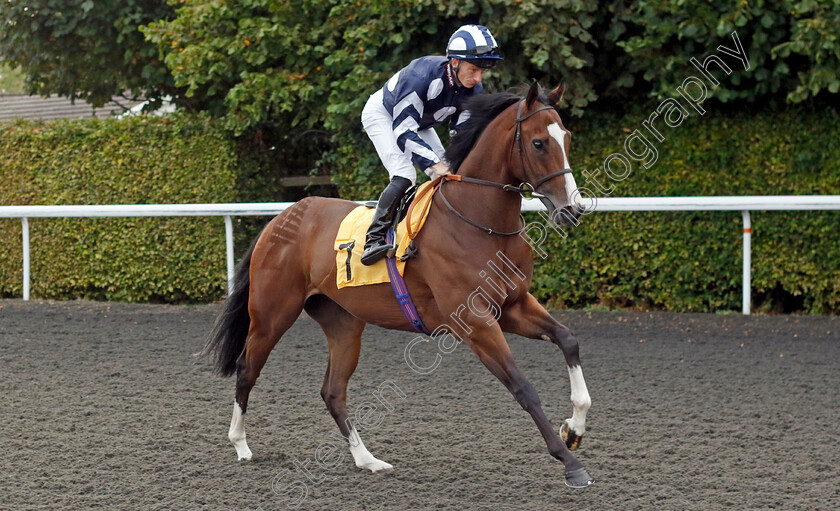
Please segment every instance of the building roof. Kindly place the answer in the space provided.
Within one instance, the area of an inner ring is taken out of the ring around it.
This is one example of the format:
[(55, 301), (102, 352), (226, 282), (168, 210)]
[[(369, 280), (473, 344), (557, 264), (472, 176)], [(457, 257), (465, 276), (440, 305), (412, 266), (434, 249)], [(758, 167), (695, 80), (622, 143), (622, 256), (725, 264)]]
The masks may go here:
[(130, 108), (140, 102), (129, 102), (121, 98), (116, 98), (121, 103), (112, 102), (95, 109), (90, 105), (82, 100), (76, 100), (74, 105), (69, 98), (53, 95), (49, 97), (31, 96), (24, 94), (0, 94), (0, 121), (17, 119), (21, 118), (31, 120), (42, 120), (64, 118), (74, 119), (79, 118), (102, 118), (122, 114), (125, 110), (123, 106)]

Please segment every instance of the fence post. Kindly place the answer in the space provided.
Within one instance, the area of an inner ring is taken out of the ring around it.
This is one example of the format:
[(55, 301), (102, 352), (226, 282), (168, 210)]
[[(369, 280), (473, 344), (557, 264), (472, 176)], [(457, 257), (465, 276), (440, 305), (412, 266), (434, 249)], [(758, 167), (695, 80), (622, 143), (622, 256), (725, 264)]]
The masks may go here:
[(27, 302), (30, 298), (30, 252), (29, 227), (28, 218), (24, 217), (22, 219), (22, 233), (23, 255), (23, 300)]
[(227, 269), (228, 295), (233, 294), (234, 276), (234, 257), (233, 234), (232, 220), (230, 215), (224, 215), (226, 239), (226, 253)]
[(743, 282), (742, 311), (744, 315), (750, 315), (751, 307), (751, 223), (750, 212), (747, 210), (742, 211), (743, 225)]

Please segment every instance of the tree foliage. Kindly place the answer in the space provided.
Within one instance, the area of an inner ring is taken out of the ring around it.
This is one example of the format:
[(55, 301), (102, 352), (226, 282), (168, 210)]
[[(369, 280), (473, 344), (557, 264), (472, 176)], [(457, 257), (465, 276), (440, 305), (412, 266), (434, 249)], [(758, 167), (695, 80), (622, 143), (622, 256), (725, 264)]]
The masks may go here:
[(698, 0), (658, 0), (586, 2), (579, 0), (480, 0), (471, 2), (318, 0), (193, 0), (179, 4), (174, 17), (153, 22), (141, 30), (158, 48), (177, 85), (186, 88), (188, 95), (225, 118), (237, 134), (268, 121), (291, 133), (307, 134), (312, 150), (324, 148), (319, 166), (334, 175), (344, 194), (372, 194), (377, 186), (369, 186), (372, 176), (381, 176), (380, 166), (360, 128), (359, 115), (368, 96), (411, 59), (427, 54), (442, 54), (449, 35), (463, 23), (481, 23), (490, 27), (501, 46), (505, 61), (484, 76), (489, 90), (502, 90), (536, 79), (549, 86), (562, 81), (567, 85), (566, 111), (577, 115), (598, 99), (619, 107), (653, 96), (673, 95), (674, 87), (695, 70), (688, 62), (693, 57), (701, 60), (721, 44), (731, 46), (730, 33), (737, 31), (749, 57), (750, 69), (732, 72), (710, 95), (723, 102), (799, 101), (836, 92), (840, 83), (836, 29), (840, 3), (804, 0), (709, 2)]
[(530, 0), (484, 0), (472, 2), (316, 0), (206, 0), (181, 3), (173, 19), (160, 20), (143, 29), (149, 40), (156, 44), (179, 85), (187, 87), (189, 95), (206, 97), (219, 111), (232, 113), (232, 122), (239, 128), (279, 116), (297, 126), (347, 127), (345, 116), (359, 112), (368, 94), (409, 61), (425, 54), (441, 54), (450, 33), (464, 22), (486, 23), (499, 40), (507, 60), (486, 78), (492, 88), (501, 89), (536, 78), (549, 84), (564, 80), (568, 86), (567, 104), (575, 114), (600, 97), (637, 98), (640, 91), (660, 95), (678, 85), (685, 75), (690, 57), (700, 58), (728, 41), (732, 32), (737, 30), (750, 58), (750, 72), (733, 73), (725, 86), (714, 92), (720, 101), (765, 99), (781, 93), (798, 102), (826, 91), (834, 94), (840, 87), (840, 46), (836, 28), (840, 22), (840, 3), (813, 0), (749, 1), (655, 0), (594, 2)]
[(537, 78), (548, 85), (563, 80), (568, 85), (567, 106), (576, 115), (599, 98), (633, 102), (649, 93), (662, 96), (681, 80), (690, 57), (701, 57), (737, 30), (750, 56), (751, 70), (732, 74), (725, 85), (712, 92), (719, 101), (761, 101), (779, 99), (796, 102), (840, 92), (840, 45), (837, 28), (840, 23), (840, 2), (816, 0), (713, 0), (609, 0), (589, 3), (582, 0), (479, 0), (467, 2), (435, 2), (431, 0), (168, 0), (85, 1), (57, 0), (11, 0), (0, 4), (0, 58), (24, 69), (30, 93), (56, 93), (100, 104), (112, 95), (126, 91), (155, 98), (165, 93), (190, 98), (193, 107), (229, 115), (229, 124), (239, 131), (267, 120), (303, 128), (348, 129), (368, 94), (415, 56), (441, 53), (449, 34), (461, 24), (472, 22), (489, 25), (501, 44), (507, 61), (486, 79), (492, 88), (502, 89)]
[(773, 48), (772, 53), (774, 58), (791, 59), (795, 57), (809, 64), (801, 69), (796, 70), (798, 83), (795, 89), (788, 93), (788, 99), (794, 102), (800, 102), (825, 90), (836, 95), (840, 90), (840, 2), (835, 1), (831, 2), (812, 0), (804, 0), (795, 3), (791, 8), (790, 13), (794, 18), (791, 28), (790, 40), (784, 42)]
[(19, 70), (11, 68), (0, 63), (0, 94), (7, 94), (22, 93), (24, 92), (23, 77)]
[(414, 2), (376, 1), (369, 2), (339, 1), (214, 0), (183, 3), (174, 19), (155, 22), (143, 29), (149, 39), (157, 44), (178, 85), (187, 87), (188, 95), (206, 97), (219, 111), (230, 112), (232, 123), (240, 129), (257, 122), (280, 117), (293, 126), (308, 128), (321, 125), (328, 129), (346, 128), (349, 116), (355, 123), (367, 96), (412, 59), (427, 54), (442, 54), (449, 34), (466, 21), (487, 23), (502, 44), (507, 61), (488, 77), (491, 84), (499, 89), (534, 78), (558, 81), (561, 76), (572, 85), (569, 98), (573, 105), (580, 108), (597, 97), (583, 69), (592, 63), (593, 38), (586, 29), (594, 25), (593, 4), (584, 2), (523, 2), (516, 4), (496, 1), (477, 4), (446, 4), (427, 0)]
[(633, 7), (622, 10), (619, 22), (628, 28), (628, 36), (617, 42), (631, 58), (625, 71), (632, 77), (649, 85), (654, 95), (665, 96), (685, 78), (689, 60), (692, 56), (699, 60), (722, 44), (731, 47), (730, 34), (736, 30), (749, 58), (750, 69), (733, 72), (726, 85), (710, 92), (721, 102), (742, 101), (801, 102), (824, 93), (837, 93), (840, 88), (840, 2), (815, 0), (741, 0), (734, 2), (694, 0), (638, 0)]
[(0, 60), (21, 68), (26, 77), (25, 86), (28, 93), (45, 95), (56, 94), (76, 99), (83, 99), (95, 106), (101, 106), (117, 95), (152, 98), (175, 94), (172, 76), (164, 64), (159, 60), (156, 48), (145, 40), (137, 27), (172, 14), (174, 10), (163, 0), (27, 0), (8, 0), (0, 3)]

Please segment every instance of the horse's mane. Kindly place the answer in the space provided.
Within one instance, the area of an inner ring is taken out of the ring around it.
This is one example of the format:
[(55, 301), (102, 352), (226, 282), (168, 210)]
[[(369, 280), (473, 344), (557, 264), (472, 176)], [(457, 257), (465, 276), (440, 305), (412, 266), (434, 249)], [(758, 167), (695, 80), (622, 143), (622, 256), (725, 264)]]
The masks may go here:
[(452, 172), (456, 172), (469, 153), (488, 124), (509, 106), (522, 99), (520, 95), (505, 92), (492, 94), (481, 94), (468, 99), (464, 109), (470, 112), (470, 117), (460, 127), (450, 146), (446, 151), (445, 156), (449, 162)]

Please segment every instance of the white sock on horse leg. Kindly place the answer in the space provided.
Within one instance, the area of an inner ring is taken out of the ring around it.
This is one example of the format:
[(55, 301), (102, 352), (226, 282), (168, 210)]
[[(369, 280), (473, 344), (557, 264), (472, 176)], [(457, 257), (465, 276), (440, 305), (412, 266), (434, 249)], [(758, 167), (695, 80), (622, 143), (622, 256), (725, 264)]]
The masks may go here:
[(252, 453), (246, 442), (246, 436), (244, 426), (244, 415), (239, 405), (235, 400), (234, 405), (233, 414), (229, 431), (229, 439), (233, 444), (237, 452), (238, 460), (250, 460), (252, 457)]
[(368, 451), (355, 428), (351, 428), (348, 440), (351, 452), (357, 467), (370, 470), (373, 472), (390, 471), (393, 466), (376, 458)]
[(573, 413), (572, 418), (566, 420), (572, 431), (579, 436), (583, 435), (585, 431), (586, 414), (591, 405), (591, 400), (582, 372), (580, 365), (568, 368), (570, 380), (571, 392), (571, 399), (573, 406)]

